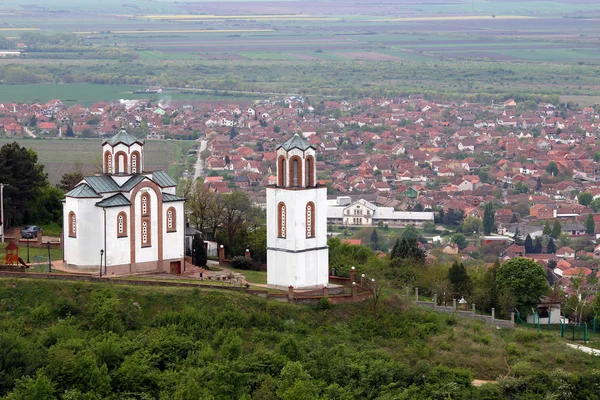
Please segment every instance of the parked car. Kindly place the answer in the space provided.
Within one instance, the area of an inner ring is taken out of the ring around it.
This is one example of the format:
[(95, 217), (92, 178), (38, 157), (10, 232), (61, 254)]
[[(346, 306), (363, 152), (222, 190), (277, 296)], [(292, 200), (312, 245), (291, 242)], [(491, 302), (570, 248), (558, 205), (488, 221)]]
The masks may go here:
[(37, 226), (27, 226), (20, 230), (21, 237), (27, 239), (32, 239), (37, 237), (38, 233), (38, 232), (42, 232), (41, 228)]

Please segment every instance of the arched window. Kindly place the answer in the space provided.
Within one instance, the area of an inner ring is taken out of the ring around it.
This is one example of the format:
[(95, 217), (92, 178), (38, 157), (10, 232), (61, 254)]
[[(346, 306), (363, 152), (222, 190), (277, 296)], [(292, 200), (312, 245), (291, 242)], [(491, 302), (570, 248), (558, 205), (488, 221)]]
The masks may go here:
[(151, 229), (150, 218), (146, 217), (141, 219), (141, 243), (142, 247), (150, 247), (151, 245)]
[(278, 237), (281, 238), (286, 238), (286, 207), (284, 203), (282, 202), (281, 201), (278, 205)]
[(309, 202), (306, 206), (306, 237), (309, 238), (314, 238), (315, 236), (315, 206), (313, 202)]
[(280, 156), (278, 160), (278, 166), (277, 170), (278, 176), (278, 186), (281, 187), (285, 186), (286, 165), (285, 158), (286, 157)]
[(297, 187), (302, 185), (302, 166), (300, 157), (294, 155), (290, 160), (289, 167), (290, 171), (289, 186), (293, 187)]
[(75, 213), (71, 211), (68, 216), (69, 228), (68, 226), (69, 236), (74, 238), (77, 237), (77, 226), (76, 217)]
[(314, 180), (314, 160), (312, 156), (308, 156), (306, 159), (306, 169), (305, 167), (306, 175), (306, 186), (308, 187), (312, 187), (315, 185)]
[(104, 167), (104, 172), (107, 174), (111, 174), (112, 172), (112, 156), (110, 152), (108, 151), (105, 152)]
[(167, 209), (166, 217), (167, 221), (167, 232), (176, 232), (177, 228), (176, 223), (176, 211), (174, 207), (171, 207)]
[(137, 174), (138, 172), (138, 165), (140, 157), (139, 158), (139, 153), (136, 151), (134, 151), (131, 156), (131, 174)]
[(143, 193), (141, 197), (141, 215), (144, 216), (149, 216), (150, 214), (150, 194), (148, 193)]
[(127, 237), (127, 216), (125, 212), (120, 212), (117, 217), (117, 237), (121, 238), (122, 237)]
[(127, 164), (127, 156), (125, 152), (121, 151), (119, 151), (115, 156), (115, 168), (114, 173), (117, 174), (126, 174), (128, 169)]

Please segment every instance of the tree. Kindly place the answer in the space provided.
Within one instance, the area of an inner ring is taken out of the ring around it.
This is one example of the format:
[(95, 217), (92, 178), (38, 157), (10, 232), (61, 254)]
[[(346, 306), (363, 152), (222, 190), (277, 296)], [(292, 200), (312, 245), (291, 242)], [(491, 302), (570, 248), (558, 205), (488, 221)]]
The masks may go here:
[(472, 291), (472, 281), (467, 272), (463, 264), (455, 261), (452, 265), (448, 271), (448, 280), (452, 286), (453, 292), (453, 298), (458, 298), (468, 296), (470, 296)]
[(547, 246), (547, 253), (551, 254), (555, 254), (557, 250), (556, 247), (555, 243), (553, 238), (550, 238), (548, 243)]
[(522, 314), (527, 315), (532, 307), (536, 306), (540, 300), (548, 291), (548, 286), (545, 273), (543, 267), (539, 264), (531, 260), (520, 257), (516, 257), (502, 264), (498, 270), (496, 279), (498, 284), (498, 288), (506, 295), (514, 297), (516, 307)]
[(588, 216), (585, 223), (587, 233), (590, 235), (593, 235), (595, 231), (595, 224), (594, 219), (592, 214), (588, 214)]
[(419, 232), (418, 231), (415, 227), (411, 225), (407, 225), (404, 230), (401, 237), (408, 240), (413, 240), (411, 239), (417, 240), (419, 236)]
[(29, 126), (33, 127), (37, 125), (37, 119), (35, 114), (36, 113), (32, 114), (28, 122)]
[(551, 161), (546, 168), (546, 172), (551, 175), (553, 176), (557, 176), (559, 171), (558, 172), (558, 168), (555, 162), (553, 161)]
[(73, 129), (71, 125), (67, 125), (66, 134), (65, 132), (66, 137), (75, 137)]
[(586, 192), (583, 192), (578, 195), (578, 203), (584, 206), (588, 206), (592, 203), (593, 199), (593, 194), (590, 192)]
[(525, 247), (525, 252), (528, 253), (534, 253), (535, 251), (535, 249), (533, 241), (530, 235), (528, 234), (525, 239), (524, 245)]
[(21, 146), (16, 141), (5, 145), (0, 148), (0, 182), (6, 185), (4, 189), (4, 206), (5, 220), (9, 226), (28, 221), (37, 199), (41, 194), (43, 189), (48, 185), (47, 175), (44, 171), (44, 166), (38, 163), (37, 155), (34, 151)]
[(542, 184), (541, 177), (538, 177), (536, 181), (536, 185), (535, 189), (537, 193), (538, 192), (542, 189)]
[(379, 244), (379, 237), (376, 229), (373, 229), (372, 233), (370, 237), (370, 245), (373, 250), (378, 250)]
[(459, 248), (459, 249), (463, 249), (468, 246), (468, 242), (464, 234), (460, 233), (455, 233), (457, 234), (453, 234), (451, 238), (451, 242), (456, 244)]
[(562, 231), (562, 227), (561, 223), (557, 220), (554, 221), (556, 222), (554, 222), (550, 236), (555, 239), (557, 239), (560, 235)]
[(473, 216), (469, 216), (464, 219), (462, 226), (462, 231), (466, 233), (480, 233), (483, 229), (482, 219)]
[(247, 218), (247, 214), (251, 207), (251, 203), (246, 192), (234, 191), (233, 193), (224, 195), (217, 195), (217, 202), (223, 204), (223, 217), (222, 219), (228, 245), (229, 255), (233, 254), (243, 250), (247, 246), (243, 243), (236, 242), (236, 238), (238, 234), (244, 231)]
[(548, 220), (546, 220), (543, 230), (543, 234), (544, 236), (548, 236), (551, 235), (552, 231), (550, 224)]
[(84, 174), (80, 171), (72, 171), (74, 172), (69, 172), (62, 175), (61, 179), (57, 187), (65, 192), (67, 192), (73, 188), (77, 183), (84, 179)]
[(193, 258), (192, 263), (197, 266), (206, 266), (207, 262), (207, 255), (202, 236), (200, 233), (195, 233), (192, 243), (192, 250)]
[(487, 203), (486, 204), (484, 210), (483, 225), (483, 229), (485, 234), (488, 235), (495, 229), (495, 211), (494, 211), (492, 202), (491, 201)]
[(539, 254), (543, 252), (543, 245), (541, 237), (538, 236), (535, 241), (534, 246), (534, 252), (535, 254)]
[(400, 241), (398, 238), (392, 250), (390, 258), (395, 259), (399, 258), (402, 259), (410, 259), (411, 262), (420, 263), (425, 262), (426, 255), (422, 249), (418, 245), (417, 239), (413, 238), (406, 239), (408, 238), (403, 237)]

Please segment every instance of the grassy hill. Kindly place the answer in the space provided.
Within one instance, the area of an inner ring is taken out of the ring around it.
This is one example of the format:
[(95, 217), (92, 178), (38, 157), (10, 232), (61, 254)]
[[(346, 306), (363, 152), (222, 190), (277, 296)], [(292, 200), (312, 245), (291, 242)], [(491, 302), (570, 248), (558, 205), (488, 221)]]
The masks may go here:
[[(600, 360), (568, 348), (558, 337), (527, 330), (499, 330), (475, 321), (415, 308), (398, 298), (388, 298), (374, 314), (372, 304), (311, 307), (285, 304), (234, 293), (174, 288), (151, 288), (87, 283), (0, 279), (0, 395), (13, 399), (153, 399), (462, 399), (545, 398), (551, 394), (557, 398), (594, 398), (600, 390)], [(472, 378), (501, 381), (477, 387), (471, 386)]]

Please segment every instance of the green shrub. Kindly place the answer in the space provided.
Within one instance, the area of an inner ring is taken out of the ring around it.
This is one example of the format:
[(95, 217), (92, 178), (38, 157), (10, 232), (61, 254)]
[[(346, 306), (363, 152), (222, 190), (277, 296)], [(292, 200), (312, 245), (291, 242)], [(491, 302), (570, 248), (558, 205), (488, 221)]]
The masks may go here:
[(243, 256), (236, 256), (231, 259), (231, 267), (236, 269), (247, 270), (259, 270), (254, 265), (251, 259), (248, 259)]

